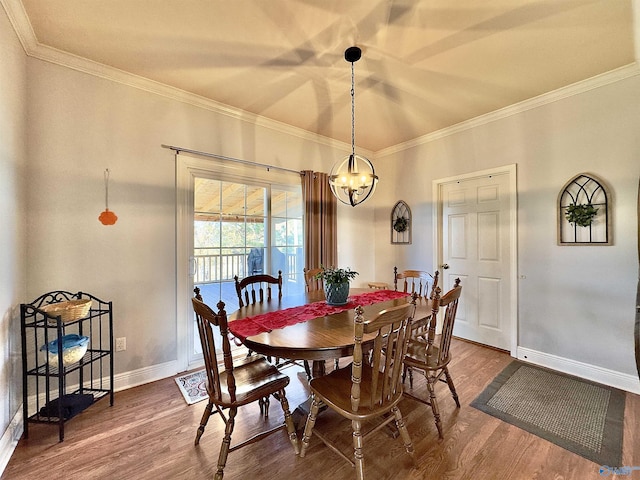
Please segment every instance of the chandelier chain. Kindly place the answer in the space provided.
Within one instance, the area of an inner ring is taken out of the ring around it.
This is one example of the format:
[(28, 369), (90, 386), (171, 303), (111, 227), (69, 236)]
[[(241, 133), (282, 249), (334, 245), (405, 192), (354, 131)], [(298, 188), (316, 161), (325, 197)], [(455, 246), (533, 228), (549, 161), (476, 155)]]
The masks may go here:
[(355, 90), (354, 83), (355, 85), (354, 68), (354, 62), (351, 62), (351, 99), (352, 133), (351, 137), (352, 149), (352, 154), (355, 158)]

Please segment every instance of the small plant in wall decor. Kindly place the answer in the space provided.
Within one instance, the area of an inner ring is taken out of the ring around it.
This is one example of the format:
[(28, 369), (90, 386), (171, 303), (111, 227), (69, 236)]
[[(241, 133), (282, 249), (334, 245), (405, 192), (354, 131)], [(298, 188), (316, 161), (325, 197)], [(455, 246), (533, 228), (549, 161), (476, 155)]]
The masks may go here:
[(400, 199), (395, 205), (391, 213), (390, 223), (391, 227), (391, 244), (411, 244), (411, 211), (408, 204)]
[(393, 229), (397, 232), (402, 232), (406, 231), (408, 225), (408, 221), (406, 217), (400, 217), (396, 218), (393, 225)]
[(571, 223), (581, 227), (587, 227), (591, 225), (598, 212), (598, 208), (596, 208), (591, 204), (571, 204), (566, 207), (565, 218)]
[(611, 211), (612, 207), (611, 196), (605, 183), (594, 175), (586, 173), (582, 173), (575, 176), (566, 183), (558, 195), (557, 213), (558, 229), (558, 245), (588, 245), (592, 246), (601, 245), (605, 246), (613, 244), (612, 216)]

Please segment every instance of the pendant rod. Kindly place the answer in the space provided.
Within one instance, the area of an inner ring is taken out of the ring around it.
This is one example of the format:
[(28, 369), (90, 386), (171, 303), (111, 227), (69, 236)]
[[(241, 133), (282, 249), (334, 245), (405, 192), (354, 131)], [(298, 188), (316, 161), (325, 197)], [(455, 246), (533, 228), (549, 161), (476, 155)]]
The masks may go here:
[(174, 151), (178, 154), (181, 152), (193, 154), (211, 158), (213, 158), (242, 164), (266, 168), (268, 171), (272, 169), (300, 175), (303, 173), (299, 170), (295, 170), (282, 167), (269, 165), (245, 160), (238, 159), (221, 155), (189, 149), (186, 148), (162, 144), (161, 146)]

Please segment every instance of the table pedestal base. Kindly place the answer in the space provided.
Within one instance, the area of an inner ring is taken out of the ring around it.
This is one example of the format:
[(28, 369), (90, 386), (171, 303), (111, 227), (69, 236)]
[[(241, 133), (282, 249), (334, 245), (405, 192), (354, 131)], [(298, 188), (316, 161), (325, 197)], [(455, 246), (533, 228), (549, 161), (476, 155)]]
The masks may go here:
[[(297, 406), (295, 410), (292, 413), (292, 418), (297, 431), (301, 431), (304, 429), (307, 418), (311, 409), (312, 399), (310, 395), (304, 402)], [(312, 378), (317, 378), (326, 375), (326, 364), (325, 360), (314, 360), (312, 366)], [(320, 413), (328, 407), (325, 405), (320, 405)]]

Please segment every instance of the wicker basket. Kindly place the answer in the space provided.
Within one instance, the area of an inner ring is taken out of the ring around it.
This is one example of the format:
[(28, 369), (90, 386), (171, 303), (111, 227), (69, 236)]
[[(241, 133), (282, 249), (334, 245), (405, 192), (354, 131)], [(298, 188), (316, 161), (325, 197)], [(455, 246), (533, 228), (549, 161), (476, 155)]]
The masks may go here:
[[(92, 301), (89, 299), (76, 299), (51, 304), (41, 307), (40, 309), (53, 316), (60, 316), (63, 322), (70, 322), (85, 317), (88, 313), (91, 307)], [(55, 319), (49, 319), (49, 323), (55, 323)]]

